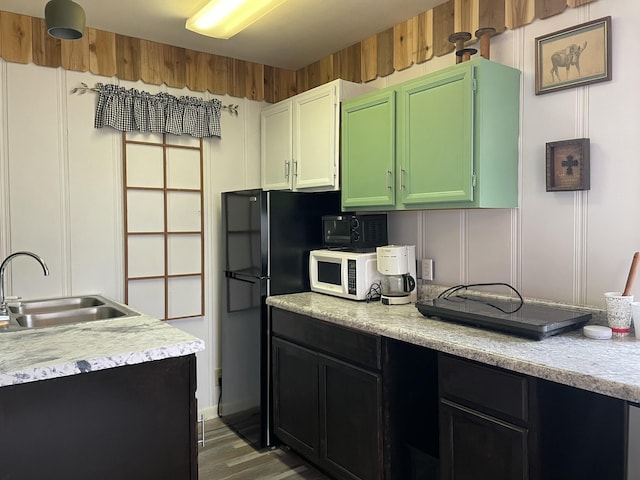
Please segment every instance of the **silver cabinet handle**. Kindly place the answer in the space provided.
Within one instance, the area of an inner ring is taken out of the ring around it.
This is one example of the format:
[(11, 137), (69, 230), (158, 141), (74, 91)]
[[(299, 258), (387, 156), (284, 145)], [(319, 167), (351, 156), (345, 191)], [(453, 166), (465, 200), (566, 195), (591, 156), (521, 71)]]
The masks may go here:
[(286, 179), (288, 179), (290, 174), (290, 161), (286, 160), (288, 161), (285, 161), (284, 170), (285, 170), (284, 174)]
[(201, 431), (201, 435), (200, 446), (204, 447), (205, 445), (205, 418), (203, 414), (202, 413), (200, 419)]
[(392, 188), (390, 181), (392, 178), (392, 172), (391, 170), (387, 170), (385, 178), (386, 185), (386, 189), (391, 190)]
[(400, 169), (400, 188), (403, 189), (405, 188), (404, 179), (405, 170), (404, 169)]
[(297, 168), (298, 162), (294, 160), (293, 163), (293, 175), (295, 178), (298, 174)]

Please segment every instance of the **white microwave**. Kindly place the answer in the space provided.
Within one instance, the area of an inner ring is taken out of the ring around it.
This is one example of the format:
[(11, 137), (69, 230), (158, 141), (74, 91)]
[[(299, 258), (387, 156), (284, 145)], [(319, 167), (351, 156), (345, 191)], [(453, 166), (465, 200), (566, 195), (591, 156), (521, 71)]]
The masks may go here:
[(309, 262), (310, 285), (312, 291), (336, 296), (354, 300), (365, 300), (371, 297), (378, 297), (381, 274), (377, 270), (377, 256), (375, 252), (363, 253), (323, 249), (310, 251)]

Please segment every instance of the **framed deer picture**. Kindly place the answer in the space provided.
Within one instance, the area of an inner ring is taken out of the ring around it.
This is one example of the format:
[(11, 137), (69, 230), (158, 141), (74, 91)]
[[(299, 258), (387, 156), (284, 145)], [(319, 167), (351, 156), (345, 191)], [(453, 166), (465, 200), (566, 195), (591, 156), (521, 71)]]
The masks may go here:
[(611, 17), (609, 16), (578, 25), (536, 38), (536, 64), (535, 91), (537, 95), (598, 82), (611, 80)]

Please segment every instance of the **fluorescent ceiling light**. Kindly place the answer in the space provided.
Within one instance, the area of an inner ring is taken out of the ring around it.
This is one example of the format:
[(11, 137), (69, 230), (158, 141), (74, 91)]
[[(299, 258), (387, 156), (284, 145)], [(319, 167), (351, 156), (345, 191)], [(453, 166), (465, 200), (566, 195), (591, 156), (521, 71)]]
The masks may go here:
[(230, 38), (256, 21), (287, 0), (212, 0), (186, 21), (186, 28), (197, 33), (217, 38), (226, 39)]

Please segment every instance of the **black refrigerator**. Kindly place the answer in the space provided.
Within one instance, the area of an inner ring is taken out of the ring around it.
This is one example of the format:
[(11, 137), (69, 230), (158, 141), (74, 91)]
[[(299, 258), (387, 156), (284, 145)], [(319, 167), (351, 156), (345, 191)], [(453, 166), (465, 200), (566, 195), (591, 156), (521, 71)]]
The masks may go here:
[(326, 192), (308, 193), (254, 189), (222, 193), (221, 204), (223, 269), (224, 275), (221, 302), (221, 357), (222, 383), (218, 409), (221, 419), (258, 449), (272, 445), (270, 413), (270, 328), (266, 296), (309, 291), (308, 264), (309, 251), (322, 247), (322, 215), (340, 213), (340, 192)]

